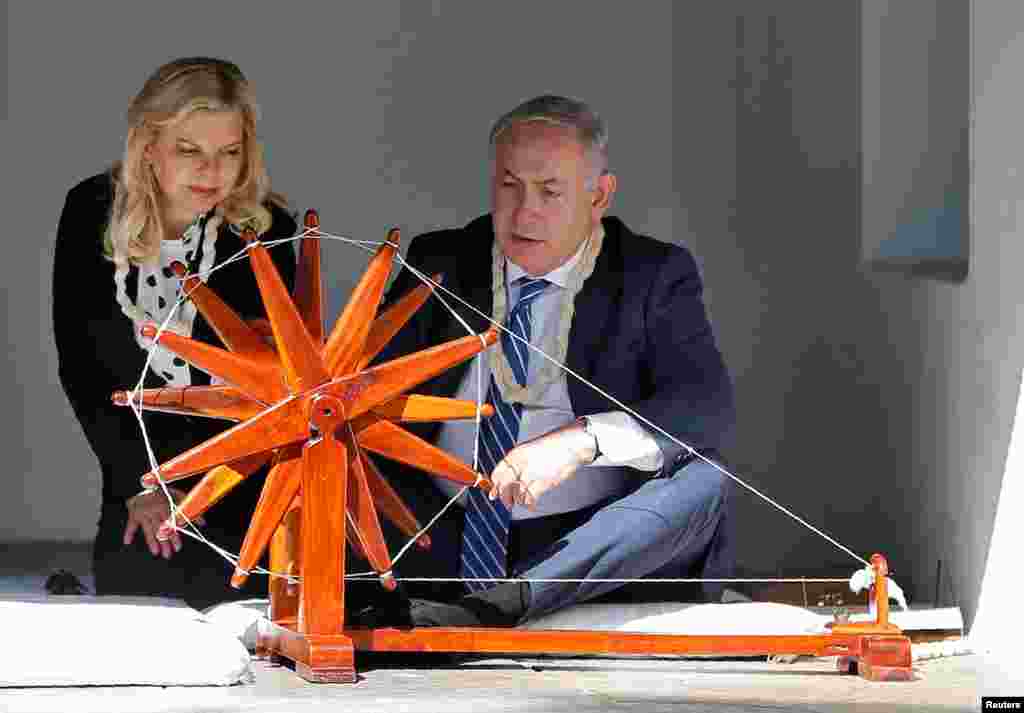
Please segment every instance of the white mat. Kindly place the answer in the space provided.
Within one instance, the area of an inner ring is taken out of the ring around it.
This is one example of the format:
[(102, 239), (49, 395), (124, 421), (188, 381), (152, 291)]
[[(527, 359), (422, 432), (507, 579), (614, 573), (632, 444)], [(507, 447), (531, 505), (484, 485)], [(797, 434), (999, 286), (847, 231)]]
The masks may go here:
[(223, 686), (252, 681), (249, 653), (231, 632), (209, 622), (203, 615), (179, 602), (154, 598), (23, 595), (16, 598), (0, 598), (0, 619), (6, 644), (0, 652), (0, 687), (150, 685)]
[(672, 602), (633, 604), (589, 604), (577, 605), (524, 624), (520, 628), (533, 629), (586, 629), (644, 633), (699, 635), (725, 635), (741, 633), (745, 635), (791, 635), (825, 633), (825, 624), (832, 618), (795, 606), (769, 602), (743, 602), (723, 604), (695, 604)]

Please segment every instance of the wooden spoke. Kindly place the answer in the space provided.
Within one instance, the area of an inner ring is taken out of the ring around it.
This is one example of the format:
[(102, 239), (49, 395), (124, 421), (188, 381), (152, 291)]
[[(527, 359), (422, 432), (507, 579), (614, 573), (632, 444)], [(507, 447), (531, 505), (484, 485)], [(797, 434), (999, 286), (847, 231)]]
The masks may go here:
[[(392, 421), (413, 422), (421, 422), (476, 419), (477, 403), (472, 401), (411, 394), (399, 396), (386, 403), (372, 409), (373, 414)], [(481, 416), (486, 418), (494, 415), (494, 407), (489, 404), (481, 404)]]
[[(347, 407), (348, 418), (354, 418), (377, 406), (389, 401), (406, 391), (480, 352), (485, 345), (491, 346), (497, 339), (497, 330), (492, 329), (477, 336), (469, 336), (453, 340), (433, 348), (393, 360), (367, 370), (356, 377), (366, 383), (364, 387), (353, 391)], [(336, 392), (343, 395), (348, 389), (347, 382), (341, 379), (336, 386)]]
[[(359, 445), (368, 450), (391, 459), (419, 468), (457, 483), (470, 486), (477, 482), (478, 474), (456, 458), (393, 423), (366, 414), (353, 424)], [(488, 491), (492, 485), (488, 479), (482, 478), (478, 486)]]
[[(835, 656), (840, 671), (855, 669), (868, 680), (911, 680), (914, 676), (909, 639), (888, 619), (887, 564), (881, 555), (873, 555), (875, 622), (834, 623), (828, 633), (800, 636), (687, 636), (478, 628), (360, 629), (344, 627), (345, 560), (348, 547), (380, 574), (384, 586), (393, 588), (392, 563), (380, 524), (381, 515), (425, 549), (431, 545), (417, 518), (376, 466), (370, 452), (461, 484), (491, 490), (492, 484), (459, 460), (402, 428), (397, 423), (473, 419), (478, 414), (475, 402), (410, 394), (409, 390), (476, 354), (498, 340), (494, 329), (367, 368), (431, 295), (430, 285), (413, 289), (375, 318), (397, 248), (397, 230), (378, 253), (325, 341), (318, 216), (310, 211), (304, 220), (311, 237), (300, 248), (295, 301), (290, 297), (267, 251), (249, 229), (242, 237), (251, 244), (250, 259), (269, 319), (245, 322), (202, 283), (186, 278), (186, 289), (228, 348), (220, 349), (167, 332), (161, 335), (161, 343), (231, 386), (147, 389), (139, 397), (145, 408), (172, 413), (234, 419), (242, 422), (174, 458), (142, 478), (146, 487), (206, 472), (184, 500), (174, 523), (197, 519), (271, 457), (275, 457), (242, 548), (231, 584), (240, 586), (269, 546), (271, 571), (289, 576), (270, 579), (271, 621), (260, 629), (256, 653), (294, 660), (296, 673), (312, 682), (355, 682), (354, 645), (361, 650), (406, 651), (463, 651), (473, 653), (546, 653), (759, 655), (777, 653)], [(113, 402), (127, 406), (130, 394), (117, 391)], [(153, 338), (157, 327), (146, 324), (142, 333)], [(158, 536), (169, 537), (172, 525), (167, 522)], [(480, 415), (492, 416), (492, 407), (484, 405)], [(267, 333), (275, 340), (274, 347), (264, 343)]]
[(283, 450), (277, 457), (277, 461), (268, 474), (249, 528), (244, 539), (236, 569), (231, 579), (231, 586), (241, 588), (247, 579), (248, 573), (256, 564), (265, 552), (270, 540), (299, 490), (302, 474), (301, 452), (297, 446), (291, 446)]
[[(267, 410), (243, 423), (239, 424), (168, 461), (159, 467), (161, 476), (165, 482), (171, 482), (211, 468), (300, 441), (308, 437), (310, 428), (306, 413), (306, 399), (291, 399)], [(157, 485), (156, 473), (149, 472), (142, 477), (143, 487), (153, 487)]]
[[(265, 403), (272, 403), (288, 395), (281, 380), (279, 368), (262, 359), (247, 354), (230, 352), (166, 330), (160, 334), (159, 343), (197, 367), (235, 386), (252, 398)], [(142, 336), (148, 339), (155, 339), (158, 329), (156, 325), (148, 324), (141, 328)]]
[(346, 543), (357, 557), (368, 562), (368, 557), (360, 545), (360, 536), (349, 513), (346, 513), (345, 521), (346, 537)]
[[(235, 387), (227, 386), (189, 386), (148, 389), (141, 390), (139, 399), (145, 410), (239, 421), (253, 417), (264, 410), (265, 406), (247, 396)], [(130, 406), (131, 393), (127, 391), (116, 391), (112, 397), (113, 403), (120, 406)]]
[[(359, 453), (366, 479), (378, 511), (386, 517), (407, 537), (413, 537), (423, 529), (420, 523), (401, 498), (383, 476), (372, 459), (360, 448)], [(431, 542), (430, 536), (424, 533), (417, 540), (417, 545), (423, 549), (429, 549)]]
[(176, 511), (173, 518), (169, 518), (158, 530), (158, 539), (167, 539), (174, 527), (183, 527), (189, 521), (194, 523), (226, 495), (246, 478), (256, 471), (270, 460), (271, 455), (260, 453), (230, 464), (215, 467), (200, 480), (189, 492)]
[[(362, 356), (358, 362), (357, 369), (362, 370), (377, 355), (408, 321), (433, 293), (433, 285), (427, 284), (422, 284), (409, 292), (389, 307), (374, 320), (367, 337)], [(442, 274), (435, 274), (433, 280), (440, 283), (443, 278)]]
[(390, 573), (392, 562), (385, 543), (372, 493), (369, 487), (360, 448), (348, 433), (346, 428), (341, 428), (348, 453), (348, 466), (347, 519), (356, 537), (356, 542), (364, 557), (378, 574), (387, 573), (384, 585), (393, 590), (397, 583)]
[(249, 229), (243, 233), (243, 239), (250, 243), (250, 263), (257, 280), (267, 314), (272, 326), (285, 377), (289, 388), (293, 394), (302, 393), (326, 382), (330, 378), (320, 355), (319, 343), (315, 343), (275, 266), (267, 248), (254, 242), (257, 236)]
[(183, 292), (193, 303), (209, 324), (226, 348), (231, 351), (265, 358), (277, 362), (276, 354), (263, 338), (225, 302), (196, 276), (186, 277), (186, 268), (182, 263), (175, 261), (171, 266), (179, 278), (183, 278)]
[(321, 344), (324, 339), (324, 325), (322, 296), (320, 223), (318, 213), (308, 209), (303, 220), (307, 235), (300, 241), (294, 294), (296, 306), (304, 321), (315, 344)]
[(363, 277), (354, 289), (347, 305), (334, 327), (324, 349), (324, 357), (329, 371), (335, 377), (347, 375), (353, 371), (362, 355), (373, 317), (379, 306), (397, 248), (400, 231), (394, 229), (388, 233), (388, 242), (380, 248), (368, 267)]

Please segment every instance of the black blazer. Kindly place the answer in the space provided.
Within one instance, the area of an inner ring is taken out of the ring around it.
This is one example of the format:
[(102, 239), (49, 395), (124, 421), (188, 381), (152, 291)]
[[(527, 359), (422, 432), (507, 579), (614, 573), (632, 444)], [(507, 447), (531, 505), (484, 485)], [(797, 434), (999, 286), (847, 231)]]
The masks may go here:
[[(109, 171), (81, 182), (68, 193), (57, 232), (53, 278), (53, 324), (59, 363), (58, 378), (102, 470), (104, 503), (119, 503), (142, 490), (139, 479), (150, 467), (137, 421), (131, 409), (111, 404), (112, 391), (134, 388), (142, 372), (146, 355), (135, 342), (132, 320), (125, 316), (116, 300), (113, 263), (102, 256), (103, 236), (113, 201), (113, 183)], [(156, 458), (161, 463), (232, 425), (220, 420), (153, 413), (143, 413)], [(247, 260), (239, 260), (211, 274), (206, 284), (246, 319), (266, 316), (254, 277)], [(291, 243), (275, 246), (270, 253), (290, 290), (294, 285), (295, 259)], [(265, 239), (287, 238), (296, 234), (296, 221), (279, 207), (267, 204), (274, 221)], [(225, 224), (218, 233), (216, 265), (242, 248), (244, 242)], [(223, 344), (199, 313), (193, 325), (193, 338), (219, 346)], [(129, 296), (134, 299), (138, 270), (132, 267), (127, 283)], [(166, 382), (149, 372), (146, 387), (165, 386)], [(224, 519), (215, 512), (231, 510), (220, 505), (210, 511), (216, 521)], [(195, 381), (208, 384), (209, 376), (199, 372)]]
[[(605, 239), (593, 273), (576, 297), (574, 318), (570, 329), (567, 366), (672, 435), (702, 452), (714, 453), (722, 446), (735, 422), (732, 384), (712, 332), (701, 297), (702, 285), (695, 261), (688, 250), (633, 233), (617, 217), (604, 218)], [(444, 273), (443, 285), (489, 316), (492, 311), (492, 266), (493, 224), (488, 214), (462, 228), (433, 232), (415, 238), (408, 250), (407, 261), (427, 274)], [(390, 343), (380, 359), (388, 359), (466, 335), (465, 328), (433, 297)], [(621, 408), (572, 376), (567, 377), (572, 410), (578, 416)], [(418, 393), (452, 397), (470, 364), (466, 362), (414, 390)], [(663, 452), (666, 472), (671, 473), (688, 459), (688, 452), (661, 434), (648, 428)], [(416, 285), (419, 279), (404, 269), (388, 294), (388, 303)], [(448, 299), (473, 329), (481, 332), (490, 325), (480, 316)], [(439, 423), (416, 429), (427, 440), (436, 439)]]

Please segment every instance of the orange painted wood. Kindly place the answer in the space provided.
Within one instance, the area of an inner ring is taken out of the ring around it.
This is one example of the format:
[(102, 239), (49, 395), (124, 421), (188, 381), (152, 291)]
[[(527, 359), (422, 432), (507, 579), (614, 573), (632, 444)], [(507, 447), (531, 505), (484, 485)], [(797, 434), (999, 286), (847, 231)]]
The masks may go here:
[(273, 342), (274, 336), (272, 325), (266, 318), (255, 318), (247, 320), (247, 324), (264, 339), (272, 349), (276, 352), (276, 348)]
[[(353, 646), (372, 651), (456, 651), (474, 653), (529, 653), (631, 655), (705, 654), (728, 655), (798, 654), (835, 656), (870, 680), (909, 680), (912, 676), (909, 641), (888, 619), (887, 564), (881, 555), (874, 555), (876, 621), (834, 625), (828, 634), (804, 636), (679, 636), (587, 631), (545, 631), (502, 629), (344, 629), (346, 543), (367, 558), (376, 571), (389, 571), (391, 564), (378, 521), (381, 513), (411, 537), (421, 525), (378, 471), (364, 449), (453, 480), (490, 489), (491, 484), (461, 462), (396, 425), (395, 421), (443, 420), (475, 417), (475, 403), (408, 395), (407, 390), (484, 349), (479, 338), (471, 336), (359, 372), (429, 296), (429, 287), (405, 298), (372, 323), (393, 256), (393, 245), (379, 253), (328, 341), (323, 347), (307, 317), (323, 308), (312, 275), (319, 272), (319, 257), (306, 259), (298, 309), (286, 291), (264, 247), (253, 246), (251, 256), (282, 361), (270, 379), (264, 362), (246, 352), (205, 351), (170, 334), (168, 340), (236, 376), (255, 390), (274, 389), (265, 409), (253, 414), (253, 393), (221, 372), (206, 369), (239, 387), (217, 391), (151, 390), (143, 395), (157, 406), (191, 411), (235, 409), (244, 422), (162, 465), (160, 471), (168, 482), (213, 468), (186, 500), (186, 513), (203, 511), (237, 484), (241, 476), (222, 466), (246, 459), (254, 463), (278, 448), (278, 461), (268, 480), (246, 539), (240, 566), (249, 570), (270, 541), (271, 569), (302, 577), (300, 586), (271, 578), (271, 625), (259, 635), (261, 651), (294, 659), (298, 673), (309, 681), (355, 681)], [(345, 376), (330, 382), (324, 356)], [(495, 344), (497, 331), (482, 334), (487, 345)], [(144, 484), (155, 485), (155, 474), (146, 474)], [(304, 390), (302, 397), (288, 397), (289, 391)], [(429, 537), (421, 536), (419, 545), (429, 545)]]
[(513, 654), (675, 655), (694, 654), (716, 654), (726, 656), (753, 656), (786, 653), (819, 656), (839, 655), (858, 646), (851, 638), (831, 635), (749, 636), (738, 635), (704, 636), (636, 633), (612, 631), (571, 630), (538, 630), (499, 628), (440, 628), (366, 629), (350, 628), (345, 631), (359, 651), (498, 653)]
[[(140, 400), (144, 410), (217, 418), (236, 421), (247, 420), (264, 410), (265, 406), (251, 398), (235, 387), (223, 385), (217, 386), (197, 386), (145, 389), (140, 392), (137, 404)], [(130, 406), (131, 391), (115, 391), (112, 396), (113, 403), (120, 406)]]
[(871, 556), (870, 560), (874, 574), (874, 584), (870, 591), (876, 613), (875, 621), (834, 624), (827, 624), (834, 634), (860, 635), (871, 634), (885, 636), (897, 635), (901, 633), (900, 629), (889, 621), (889, 607), (887, 587), (888, 567), (886, 559), (880, 554), (875, 553)]
[(367, 555), (360, 546), (360, 537), (356, 529), (350, 514), (347, 514), (345, 518), (346, 536), (346, 542), (356, 556), (364, 561), (368, 561)]
[(388, 586), (393, 589), (395, 585), (393, 577), (390, 573), (392, 562), (380, 527), (380, 523), (361, 456), (361, 450), (350, 434), (343, 427), (344, 441), (348, 454), (347, 519), (351, 524), (357, 539), (355, 543), (372, 568), (379, 574), (387, 573)]
[(381, 246), (353, 291), (345, 308), (327, 340), (324, 350), (324, 359), (331, 374), (336, 377), (346, 375), (352, 372), (363, 354), (373, 317), (379, 306), (390, 272), (399, 239), (399, 230), (393, 229), (387, 236), (388, 242)]
[[(478, 473), (453, 456), (391, 422), (366, 415), (354, 424), (357, 442), (365, 449), (399, 462), (405, 463), (463, 485), (472, 485), (477, 482)], [(485, 478), (481, 478), (478, 486), (487, 491), (491, 489), (491, 482)]]
[(324, 340), (324, 325), (321, 270), (321, 254), (320, 221), (317, 212), (313, 210), (307, 210), (304, 217), (305, 237), (300, 241), (294, 295), (295, 303), (314, 342), (320, 345)]
[[(160, 473), (164, 482), (172, 482), (196, 473), (303, 440), (309, 436), (309, 426), (306, 414), (306, 399), (291, 399), (264, 411), (258, 415), (219, 434), (159, 466)], [(149, 472), (142, 477), (142, 486), (148, 488), (157, 486), (158, 481), (155, 473)]]
[[(422, 526), (413, 513), (380, 472), (373, 460), (360, 448), (359, 452), (368, 485), (378, 511), (386, 517), (407, 537), (412, 537), (422, 530)], [(417, 546), (423, 549), (429, 549), (431, 542), (429, 535), (424, 532), (417, 540)]]
[(266, 311), (274, 332), (275, 341), (289, 390), (294, 394), (302, 393), (326, 382), (330, 378), (320, 354), (320, 345), (314, 341), (276, 268), (266, 247), (255, 243), (255, 233), (250, 229), (243, 232), (243, 239), (250, 243), (249, 252), (251, 266), (256, 277)]
[(871, 563), (875, 572), (875, 580), (874, 585), (876, 597), (876, 618), (879, 626), (886, 626), (889, 622), (889, 597), (887, 591), (887, 577), (889, 572), (886, 559), (881, 554), (874, 554), (871, 558)]
[(216, 467), (209, 471), (189, 492), (179, 506), (173, 517), (168, 519), (158, 530), (157, 539), (165, 540), (169, 538), (174, 526), (183, 527), (188, 522), (196, 523), (206, 512), (245, 479), (268, 462), (270, 458), (269, 454), (260, 453), (230, 464)]
[(301, 678), (312, 683), (355, 683), (354, 649), (350, 638), (344, 634), (328, 635), (304, 634), (297, 630), (295, 624), (285, 625), (278, 622), (272, 622), (262, 637), (262, 646), (272, 654), (285, 657), (295, 662), (295, 671)]
[(302, 478), (301, 453), (295, 445), (282, 450), (288, 453), (280, 455), (268, 474), (241, 548), (238, 562), (230, 583), (232, 587), (241, 588), (249, 576), (246, 574), (254, 568), (265, 551), (272, 536), (277, 530), (286, 512), (299, 490)]
[[(357, 368), (361, 371), (377, 355), (408, 321), (433, 293), (433, 285), (427, 284), (422, 284), (410, 291), (389, 307), (374, 320), (367, 337), (362, 356), (359, 361)], [(439, 273), (432, 276), (434, 282), (440, 282), (443, 276)]]
[[(399, 396), (371, 410), (374, 415), (393, 421), (410, 422), (420, 422), (476, 419), (477, 403), (472, 401), (412, 394)], [(481, 416), (486, 418), (494, 415), (494, 407), (485, 403), (481, 405)]]
[(305, 443), (302, 454), (302, 576), (299, 632), (305, 635), (340, 635), (343, 629), (344, 613), (345, 512), (347, 507), (348, 459), (346, 446), (334, 437), (335, 430), (342, 419), (341, 403), (335, 398), (320, 396), (311, 400), (309, 421), (319, 430), (319, 436)]
[(867, 680), (878, 682), (885, 681), (914, 681), (911, 644), (909, 638), (900, 636), (883, 637), (879, 636), (867, 636), (862, 639), (860, 654), (855, 661), (855, 666), (851, 673), (856, 673)]
[(497, 340), (497, 331), (493, 329), (479, 335), (460, 338), (414, 354), (396, 359), (366, 370), (350, 380), (358, 380), (362, 388), (350, 389), (346, 380), (342, 379), (332, 384), (329, 388), (347, 401), (346, 410), (349, 418), (355, 418), (368, 410), (391, 400), (410, 389), (477, 354), (487, 345), (491, 345)]
[(171, 266), (179, 278), (183, 278), (183, 292), (193, 303), (212, 328), (226, 348), (233, 352), (238, 352), (271, 360), (276, 364), (277, 360), (275, 352), (258, 333), (225, 302), (196, 276), (186, 276), (186, 268), (181, 262), (174, 262)]
[[(168, 331), (160, 334), (159, 343), (192, 364), (234, 386), (252, 398), (265, 403), (271, 403), (287, 395), (278, 367), (263, 359), (244, 353), (235, 353)], [(142, 336), (148, 339), (154, 339), (158, 330), (157, 325), (147, 324), (140, 329)]]
[[(270, 572), (298, 577), (301, 572), (301, 509), (297, 507), (289, 507), (270, 541)], [(292, 618), (297, 620), (300, 600), (299, 594), (300, 586), (289, 582), (285, 577), (271, 575), (268, 588), (270, 595), (270, 619), (274, 621), (286, 618)]]

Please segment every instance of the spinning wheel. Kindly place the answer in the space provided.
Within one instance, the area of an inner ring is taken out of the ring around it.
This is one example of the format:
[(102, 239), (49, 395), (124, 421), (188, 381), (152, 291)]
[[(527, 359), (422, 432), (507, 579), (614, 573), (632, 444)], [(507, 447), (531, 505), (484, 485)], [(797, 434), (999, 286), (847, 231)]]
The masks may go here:
[[(320, 269), (319, 218), (310, 210), (304, 220), (308, 239), (301, 241), (294, 302), (265, 248), (251, 230), (243, 234), (268, 317), (274, 346), (195, 277), (178, 268), (186, 292), (228, 349), (221, 349), (146, 325), (141, 333), (223, 381), (225, 385), (155, 389), (113, 394), (114, 403), (179, 414), (208, 416), (237, 421), (237, 425), (165, 463), (141, 478), (149, 489), (206, 471), (160, 534), (194, 521), (261, 466), (272, 463), (230, 582), (240, 587), (269, 546), (271, 571), (288, 575), (271, 579), (271, 624), (259, 639), (261, 653), (292, 659), (303, 679), (321, 682), (354, 682), (354, 650), (504, 653), (701, 654), (746, 655), (789, 653), (840, 657), (840, 665), (875, 680), (910, 678), (910, 641), (888, 622), (887, 566), (880, 554), (873, 557), (877, 621), (865, 624), (837, 624), (829, 634), (802, 636), (678, 636), (608, 632), (449, 628), (401, 629), (347, 628), (344, 621), (346, 543), (370, 563), (385, 588), (397, 586), (378, 517), (382, 514), (423, 549), (431, 544), (421, 525), (376, 468), (367, 451), (400, 461), (463, 485), (490, 489), (489, 481), (466, 465), (399, 426), (399, 422), (477, 418), (478, 403), (406, 393), (412, 388), (476, 354), (497, 340), (496, 328), (372, 367), (367, 366), (432, 293), (431, 284), (416, 288), (378, 315), (378, 309), (398, 246), (396, 229), (378, 250), (329, 335), (324, 332)], [(492, 407), (482, 406), (480, 416), (492, 415)]]

